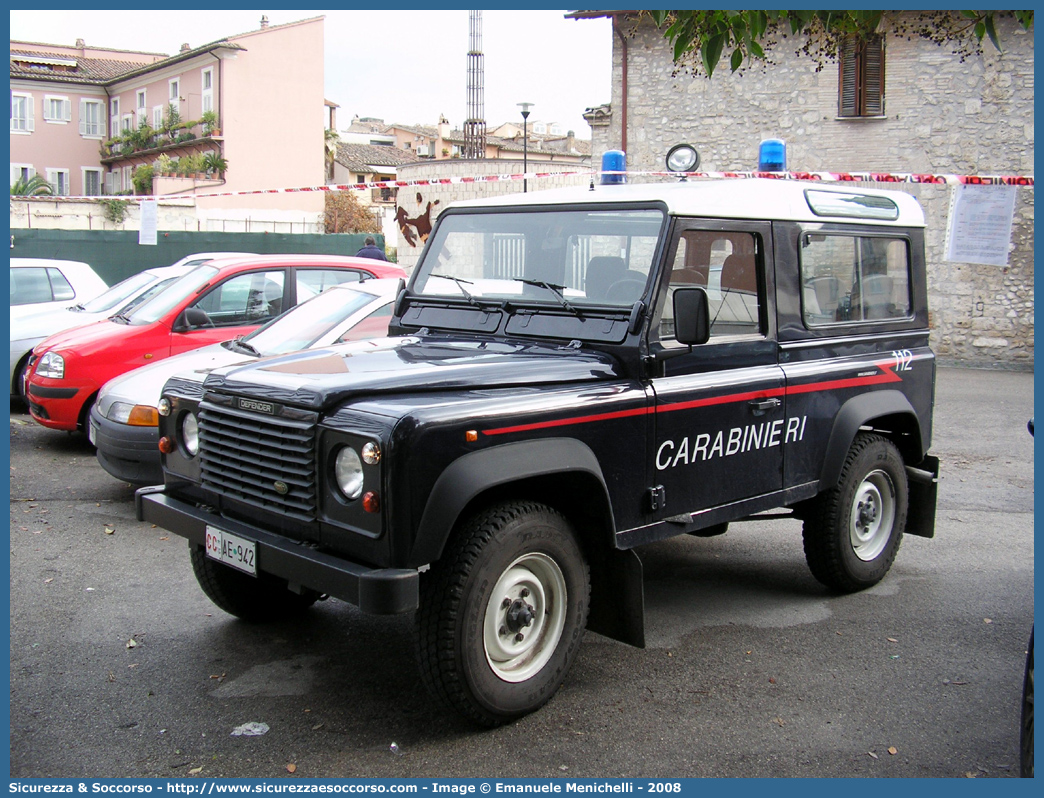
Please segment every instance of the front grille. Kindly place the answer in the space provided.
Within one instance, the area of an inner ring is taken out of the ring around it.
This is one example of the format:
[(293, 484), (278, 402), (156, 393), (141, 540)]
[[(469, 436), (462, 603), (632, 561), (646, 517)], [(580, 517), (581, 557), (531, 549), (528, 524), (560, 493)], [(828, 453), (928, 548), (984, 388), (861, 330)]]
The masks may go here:
[(208, 400), (200, 403), (199, 426), (201, 476), (203, 485), (230, 498), (301, 521), (313, 521), (316, 517), (315, 444), (317, 427), (313, 421), (258, 414), (220, 406)]

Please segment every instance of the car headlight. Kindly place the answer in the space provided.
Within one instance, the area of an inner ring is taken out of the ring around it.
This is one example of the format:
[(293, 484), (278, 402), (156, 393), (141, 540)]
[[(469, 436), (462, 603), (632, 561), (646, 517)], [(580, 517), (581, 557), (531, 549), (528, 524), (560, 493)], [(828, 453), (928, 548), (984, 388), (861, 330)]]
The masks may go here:
[(344, 446), (338, 453), (335, 460), (335, 476), (338, 487), (348, 500), (357, 500), (361, 494), (363, 487), (363, 473), (362, 462), (358, 453), (351, 446)]
[(158, 413), (155, 407), (147, 405), (133, 405), (122, 402), (114, 402), (109, 408), (105, 417), (114, 422), (135, 426), (143, 426), (158, 427)]
[(52, 351), (46, 353), (40, 357), (36, 367), (35, 372), (38, 376), (53, 379), (64, 379), (64, 358), (60, 355)]
[(195, 457), (199, 451), (199, 434), (198, 423), (196, 417), (193, 413), (186, 413), (182, 418), (180, 424), (180, 436), (183, 448), (186, 454), (190, 457)]

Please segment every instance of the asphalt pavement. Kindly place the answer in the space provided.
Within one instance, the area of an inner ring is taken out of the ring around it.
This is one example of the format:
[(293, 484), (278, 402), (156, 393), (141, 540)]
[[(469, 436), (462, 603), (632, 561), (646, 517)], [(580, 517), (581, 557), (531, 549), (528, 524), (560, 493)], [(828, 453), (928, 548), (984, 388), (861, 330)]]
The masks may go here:
[[(646, 572), (647, 647), (642, 651), (589, 633), (564, 687), (541, 711), (495, 731), (475, 730), (438, 708), (425, 693), (414, 661), (411, 617), (374, 618), (336, 601), (322, 602), (298, 622), (250, 626), (214, 608), (194, 583), (185, 540), (134, 519), (133, 489), (102, 471), (85, 437), (43, 429), (11, 401), (10, 747), (12, 777), (264, 777), (1017, 777), (1018, 719), (1026, 646), (1033, 620), (1033, 443), (1025, 428), (1033, 412), (1033, 374), (946, 368), (939, 371), (933, 450), (943, 464), (935, 539), (906, 537), (889, 576), (873, 589), (851, 596), (832, 596), (811, 577), (804, 562), (799, 522), (783, 519), (736, 524), (718, 539), (678, 538), (640, 549)], [(268, 732), (258, 736), (232, 735), (246, 723), (264, 723)]]

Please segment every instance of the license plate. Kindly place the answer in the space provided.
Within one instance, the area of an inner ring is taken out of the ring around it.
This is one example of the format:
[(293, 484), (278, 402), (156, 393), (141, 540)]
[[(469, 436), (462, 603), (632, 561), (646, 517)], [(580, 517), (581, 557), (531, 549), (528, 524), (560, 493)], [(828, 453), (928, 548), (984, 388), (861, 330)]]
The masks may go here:
[(205, 532), (205, 547), (206, 555), (216, 560), (246, 573), (256, 576), (256, 543), (207, 524)]

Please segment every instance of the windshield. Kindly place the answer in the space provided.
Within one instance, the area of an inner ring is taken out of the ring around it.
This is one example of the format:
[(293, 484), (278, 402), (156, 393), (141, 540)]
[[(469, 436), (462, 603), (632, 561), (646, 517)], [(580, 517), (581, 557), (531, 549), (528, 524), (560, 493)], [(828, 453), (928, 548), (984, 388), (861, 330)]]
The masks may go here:
[(642, 209), (519, 211), (520, 210), (444, 215), (417, 272), (412, 290), (420, 294), (504, 300), (545, 302), (567, 306), (604, 305), (631, 306), (644, 292), (666, 217), (660, 209)]
[(131, 324), (148, 324), (159, 320), (186, 298), (196, 292), (216, 275), (219, 269), (205, 264), (197, 267), (172, 283), (151, 299), (134, 308), (126, 317)]
[(243, 338), (263, 356), (289, 353), (308, 348), (334, 327), (374, 300), (377, 296), (355, 288), (333, 288), (311, 299)]
[(89, 313), (99, 313), (114, 310), (121, 309), (128, 299), (137, 295), (147, 286), (158, 278), (145, 272), (141, 272), (125, 279), (93, 299), (82, 304), (82, 310)]

